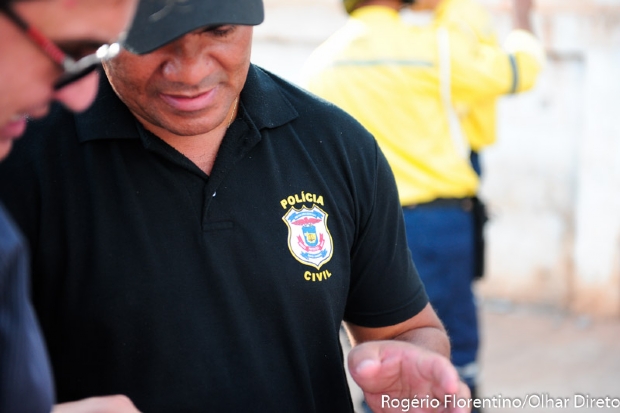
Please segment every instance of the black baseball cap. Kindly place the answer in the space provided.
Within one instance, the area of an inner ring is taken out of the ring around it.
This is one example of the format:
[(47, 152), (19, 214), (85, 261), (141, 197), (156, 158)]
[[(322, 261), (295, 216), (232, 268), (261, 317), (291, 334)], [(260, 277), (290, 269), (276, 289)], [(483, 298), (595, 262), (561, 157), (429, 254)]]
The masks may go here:
[(148, 53), (194, 30), (207, 26), (214, 26), (228, 24), (251, 25), (258, 25), (264, 21), (264, 9), (262, 0), (140, 0), (132, 26), (123, 45), (128, 50), (136, 54), (143, 54)]

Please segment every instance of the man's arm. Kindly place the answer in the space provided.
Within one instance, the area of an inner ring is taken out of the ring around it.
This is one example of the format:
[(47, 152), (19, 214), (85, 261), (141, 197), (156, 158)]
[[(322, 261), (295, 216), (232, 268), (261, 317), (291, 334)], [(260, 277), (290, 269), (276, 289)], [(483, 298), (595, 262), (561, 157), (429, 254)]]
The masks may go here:
[(449, 357), (450, 351), (449, 341), (443, 325), (430, 305), (428, 303), (425, 308), (415, 316), (401, 323), (392, 326), (377, 328), (369, 328), (347, 323), (346, 326), (353, 346), (367, 341), (388, 340), (397, 340), (412, 343), (441, 354), (446, 357)]
[(508, 35), (504, 42), (502, 47), (477, 44), (469, 39), (452, 26), (448, 26), (450, 37), (449, 46), (451, 58), (451, 72), (452, 98), (457, 104), (466, 106), (503, 95), (526, 91), (532, 88), (545, 64), (545, 54), (543, 45), (534, 35), (532, 31), (531, 16), (532, 0), (513, 0), (512, 14), (513, 18), (513, 29)]
[(531, 20), (531, 11), (533, 4), (533, 0), (514, 0), (513, 13), (513, 25), (514, 29), (526, 30), (533, 33), (532, 25)]
[[(470, 409), (457, 408), (455, 403), (445, 405), (447, 395), (451, 400), (470, 397), (468, 389), (460, 380), (456, 371), (448, 359), (450, 350), (447, 334), (429, 303), (420, 313), (406, 321), (392, 326), (377, 328), (367, 328), (347, 323), (346, 326), (354, 347), (349, 354), (348, 362), (350, 374), (364, 392), (366, 401), (374, 412), (402, 411), (402, 401), (423, 400), (428, 395), (430, 399), (437, 399), (440, 409), (427, 406), (414, 411), (424, 412), (429, 411), (466, 412)], [(390, 403), (397, 399), (400, 403)]]

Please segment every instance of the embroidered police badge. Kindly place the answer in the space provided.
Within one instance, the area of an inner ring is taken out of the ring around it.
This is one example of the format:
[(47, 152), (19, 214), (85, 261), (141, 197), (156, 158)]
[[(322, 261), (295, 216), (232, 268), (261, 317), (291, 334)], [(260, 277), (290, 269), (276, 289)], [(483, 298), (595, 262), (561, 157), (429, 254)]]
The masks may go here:
[(304, 206), (300, 211), (292, 207), (282, 218), (289, 230), (288, 237), (288, 245), (293, 257), (303, 264), (312, 266), (318, 269), (325, 263), (329, 261), (333, 254), (333, 242), (326, 223), (328, 215), (315, 204), (311, 210)]

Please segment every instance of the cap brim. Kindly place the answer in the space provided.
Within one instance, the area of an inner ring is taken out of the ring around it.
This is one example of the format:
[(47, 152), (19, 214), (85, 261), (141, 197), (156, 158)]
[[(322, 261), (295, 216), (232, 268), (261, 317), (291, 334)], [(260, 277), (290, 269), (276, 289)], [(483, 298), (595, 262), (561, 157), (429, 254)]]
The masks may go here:
[(136, 54), (145, 54), (163, 46), (194, 30), (207, 26), (213, 26), (227, 24), (250, 25), (257, 25), (263, 22), (264, 18), (263, 0), (141, 0), (130, 30), (123, 45), (126, 49)]

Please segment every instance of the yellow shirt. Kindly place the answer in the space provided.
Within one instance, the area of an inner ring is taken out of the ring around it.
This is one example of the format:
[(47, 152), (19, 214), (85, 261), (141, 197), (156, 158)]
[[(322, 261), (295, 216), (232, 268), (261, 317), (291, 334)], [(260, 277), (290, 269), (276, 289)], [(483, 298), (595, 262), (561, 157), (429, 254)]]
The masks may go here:
[[(472, 40), (489, 46), (498, 47), (499, 45), (491, 16), (484, 7), (475, 0), (442, 0), (435, 11), (435, 22), (440, 25), (453, 25), (460, 29), (466, 35), (471, 36)], [(496, 98), (483, 101), (472, 107), (457, 108), (457, 112), (461, 121), (462, 131), (467, 137), (473, 150), (478, 151), (483, 147), (496, 142)]]
[[(368, 6), (355, 10), (346, 24), (315, 51), (308, 60), (302, 76), (304, 84), (309, 90), (341, 107), (364, 125), (376, 138), (392, 167), (398, 185), (401, 204), (406, 205), (429, 201), (439, 197), (462, 197), (474, 195), (477, 191), (478, 179), (469, 162), (468, 156), (464, 156), (450, 129), (448, 114), (441, 93), (440, 65), (437, 26), (418, 27), (406, 25), (395, 10), (380, 6)], [(515, 53), (513, 61), (501, 48), (481, 45), (455, 28), (449, 26), (445, 31), (449, 40), (450, 84), (451, 99), (455, 107), (467, 107), (509, 92), (516, 86), (516, 90), (524, 90), (532, 86), (541, 65), (533, 54), (522, 52)]]

